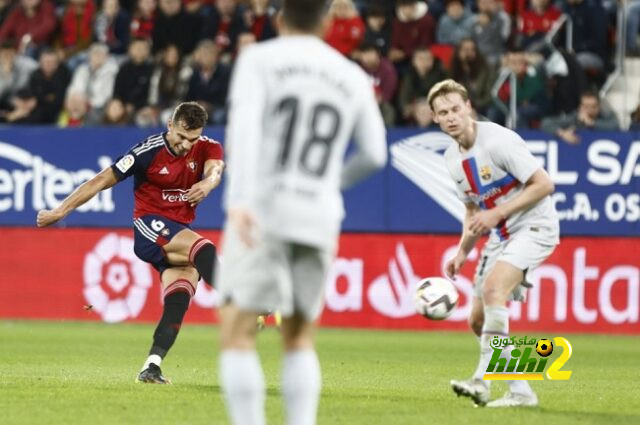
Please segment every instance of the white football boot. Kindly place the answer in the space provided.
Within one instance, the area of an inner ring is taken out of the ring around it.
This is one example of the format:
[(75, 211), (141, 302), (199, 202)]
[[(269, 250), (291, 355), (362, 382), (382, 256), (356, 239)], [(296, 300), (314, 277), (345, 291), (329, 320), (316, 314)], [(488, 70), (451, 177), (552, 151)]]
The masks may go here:
[(492, 401), (486, 404), (486, 407), (490, 408), (515, 407), (534, 407), (538, 406), (538, 399), (534, 391), (529, 394), (521, 394), (517, 393), (507, 392), (503, 397)]
[(490, 393), (489, 385), (481, 380), (471, 378), (467, 380), (451, 380), (450, 383), (453, 390), (458, 396), (463, 396), (471, 398), (476, 405), (483, 406), (489, 401)]

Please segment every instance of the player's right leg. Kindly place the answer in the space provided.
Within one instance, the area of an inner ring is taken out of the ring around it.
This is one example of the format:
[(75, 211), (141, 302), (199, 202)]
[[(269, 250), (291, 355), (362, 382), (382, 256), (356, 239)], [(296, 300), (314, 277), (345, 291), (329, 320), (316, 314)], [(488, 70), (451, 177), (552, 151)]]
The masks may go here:
[(295, 314), (290, 317), (283, 317), (281, 331), (285, 353), (282, 364), (282, 388), (286, 411), (287, 425), (315, 425), (317, 416), (317, 411), (321, 388), (321, 367), (314, 348), (313, 335), (315, 327), (313, 323), (306, 320), (302, 314)]
[[(490, 396), (490, 381), (483, 381), (484, 370), (476, 370), (470, 379), (462, 380), (451, 380), (450, 383), (453, 391), (459, 396), (463, 396), (471, 398), (475, 404), (482, 405), (486, 404), (489, 400)], [(471, 310), (468, 321), (470, 326), (479, 342), (481, 336), (484, 319), (484, 309), (481, 297), (473, 296)]]
[(163, 288), (163, 313), (153, 335), (153, 342), (147, 358), (137, 378), (139, 382), (167, 384), (171, 381), (163, 376), (160, 367), (162, 361), (174, 343), (181, 327), (184, 316), (194, 295), (199, 277), (198, 273), (192, 266), (166, 268), (162, 273), (161, 277)]
[(257, 313), (241, 310), (231, 302), (219, 308), (221, 347), (221, 352), (219, 358), (219, 376), (229, 416), (234, 425), (264, 425), (266, 421), (264, 410), (266, 396), (265, 389), (265, 380), (259, 357), (256, 351), (256, 325)]

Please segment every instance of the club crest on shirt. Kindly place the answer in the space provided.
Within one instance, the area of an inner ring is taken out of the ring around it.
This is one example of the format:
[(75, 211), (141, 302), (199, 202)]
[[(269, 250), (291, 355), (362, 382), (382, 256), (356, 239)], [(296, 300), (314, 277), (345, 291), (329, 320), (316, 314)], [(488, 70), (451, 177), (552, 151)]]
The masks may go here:
[(188, 168), (193, 172), (197, 171), (196, 170), (196, 168), (197, 164), (196, 161), (189, 161), (187, 164)]
[(490, 180), (491, 178), (491, 167), (487, 165), (488, 166), (484, 166), (480, 167), (480, 175), (483, 181), (484, 180)]

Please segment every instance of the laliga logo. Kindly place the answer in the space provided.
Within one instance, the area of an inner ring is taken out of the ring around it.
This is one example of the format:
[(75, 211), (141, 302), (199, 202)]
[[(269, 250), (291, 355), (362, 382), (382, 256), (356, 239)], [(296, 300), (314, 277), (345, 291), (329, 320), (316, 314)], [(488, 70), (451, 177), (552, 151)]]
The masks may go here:
[(86, 300), (101, 317), (106, 322), (113, 323), (137, 317), (144, 306), (147, 298), (147, 293), (153, 282), (150, 266), (137, 258), (134, 253), (132, 238), (113, 233), (109, 233), (100, 239), (92, 251), (86, 254), (83, 267), (84, 285), (83, 293)]

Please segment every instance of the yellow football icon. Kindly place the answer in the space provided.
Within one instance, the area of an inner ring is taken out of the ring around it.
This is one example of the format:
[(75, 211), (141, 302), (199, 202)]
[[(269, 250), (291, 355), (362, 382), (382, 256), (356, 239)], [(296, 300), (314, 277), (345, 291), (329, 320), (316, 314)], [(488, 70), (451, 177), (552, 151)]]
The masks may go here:
[(542, 357), (546, 357), (550, 355), (553, 351), (553, 344), (550, 340), (546, 339), (541, 339), (537, 342), (536, 347), (536, 352)]

